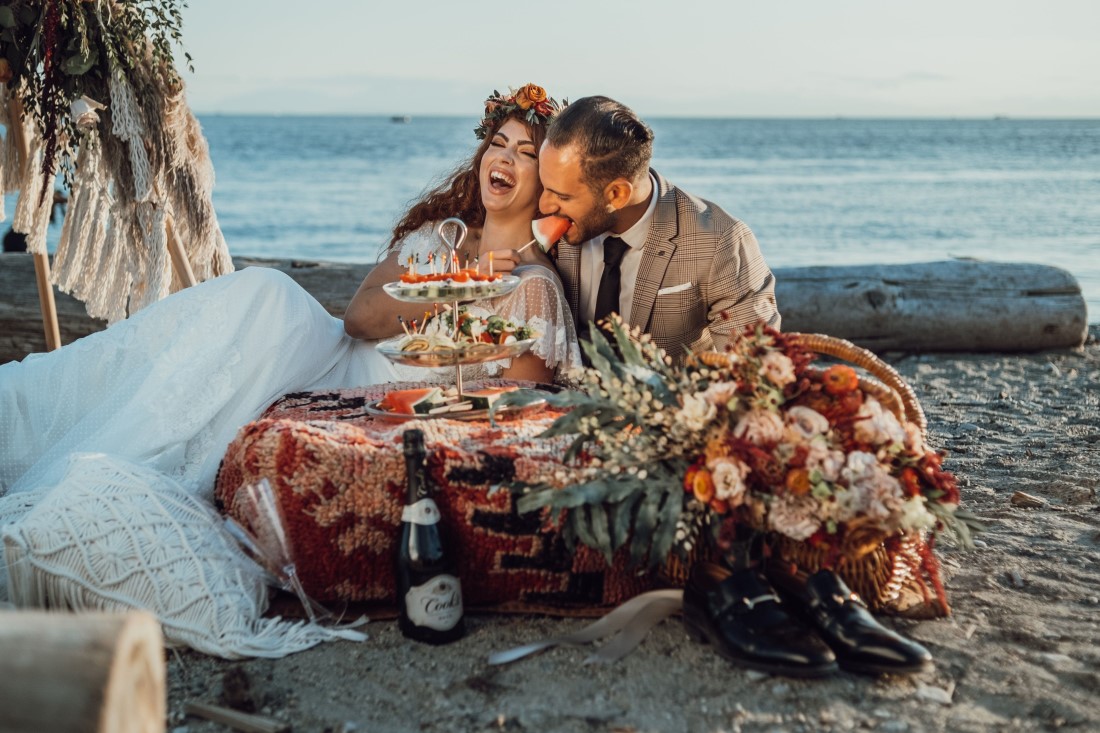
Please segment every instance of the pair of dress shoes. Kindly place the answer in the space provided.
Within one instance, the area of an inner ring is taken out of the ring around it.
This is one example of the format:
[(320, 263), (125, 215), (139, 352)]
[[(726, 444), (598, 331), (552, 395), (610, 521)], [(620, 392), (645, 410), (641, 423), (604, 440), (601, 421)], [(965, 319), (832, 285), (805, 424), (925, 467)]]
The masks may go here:
[(750, 669), (793, 676), (820, 677), (840, 669), (861, 674), (914, 673), (930, 668), (932, 661), (929, 651), (879, 624), (853, 592), (832, 571), (820, 571), (806, 578), (794, 575), (777, 576), (779, 594), (757, 569), (731, 570), (715, 563), (696, 563), (684, 589), (683, 616), (685, 627), (693, 638), (713, 644), (721, 656)]

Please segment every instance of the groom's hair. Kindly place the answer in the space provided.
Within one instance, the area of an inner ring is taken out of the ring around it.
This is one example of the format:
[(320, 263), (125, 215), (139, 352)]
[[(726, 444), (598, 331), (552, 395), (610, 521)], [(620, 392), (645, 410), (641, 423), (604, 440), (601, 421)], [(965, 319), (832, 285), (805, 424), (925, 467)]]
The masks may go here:
[(595, 191), (602, 190), (605, 185), (620, 177), (633, 182), (648, 171), (653, 145), (654, 132), (630, 108), (606, 96), (589, 96), (572, 102), (554, 118), (548, 128), (546, 142), (557, 148), (576, 147), (581, 153), (583, 174), (587, 185)]

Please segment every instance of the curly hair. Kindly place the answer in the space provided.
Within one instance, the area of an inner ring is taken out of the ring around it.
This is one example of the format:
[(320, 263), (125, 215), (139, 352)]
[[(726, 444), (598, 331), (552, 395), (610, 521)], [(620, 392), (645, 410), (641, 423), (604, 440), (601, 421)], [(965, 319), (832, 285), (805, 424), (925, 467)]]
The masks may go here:
[[(480, 227), (484, 224), (485, 212), (480, 189), (480, 168), (482, 160), (496, 133), (509, 120), (514, 119), (525, 126), (536, 149), (540, 148), (546, 134), (546, 125), (532, 124), (524, 118), (524, 112), (519, 110), (495, 121), (475, 151), (471, 159), (454, 170), (442, 183), (421, 196), (411, 207), (394, 228), (387, 250), (392, 252), (404, 237), (430, 222), (436, 222), (449, 217), (458, 217), (471, 228)], [(536, 192), (541, 195), (541, 182)]]

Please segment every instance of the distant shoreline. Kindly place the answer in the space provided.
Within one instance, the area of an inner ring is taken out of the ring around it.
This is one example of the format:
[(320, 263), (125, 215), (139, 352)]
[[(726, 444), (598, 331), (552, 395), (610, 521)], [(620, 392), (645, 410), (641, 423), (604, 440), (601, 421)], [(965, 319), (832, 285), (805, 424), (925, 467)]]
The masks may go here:
[[(647, 115), (647, 121), (675, 120), (680, 121), (758, 121), (827, 122), (847, 121), (856, 122), (905, 122), (909, 121), (936, 122), (1100, 122), (1100, 117), (1077, 117), (1051, 116), (1022, 117), (1003, 115), (975, 116), (852, 116), (846, 115), (824, 116), (755, 116), (749, 115), (727, 116), (703, 115)], [(200, 120), (205, 117), (260, 118), (296, 118), (311, 119), (324, 118), (345, 119), (370, 118), (390, 121), (395, 117), (409, 117), (411, 122), (421, 119), (442, 120), (477, 120), (476, 116), (468, 114), (450, 114), (403, 112), (337, 112), (325, 113), (208, 111), (192, 110)]]

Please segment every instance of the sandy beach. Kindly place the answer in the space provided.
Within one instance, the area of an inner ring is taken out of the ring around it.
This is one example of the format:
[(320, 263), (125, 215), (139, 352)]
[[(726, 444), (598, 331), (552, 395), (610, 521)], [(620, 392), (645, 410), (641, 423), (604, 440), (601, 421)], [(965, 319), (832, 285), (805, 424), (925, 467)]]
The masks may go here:
[[(587, 649), (558, 648), (504, 667), (487, 666), (490, 652), (577, 629), (585, 621), (528, 616), (471, 616), (467, 638), (441, 649), (408, 642), (390, 620), (370, 623), (366, 643), (334, 642), (279, 660), (224, 661), (189, 651), (168, 652), (170, 732), (225, 731), (225, 727), (183, 714), (185, 701), (256, 707), (254, 712), (288, 722), (294, 731), (711, 731), (1008, 731), (1100, 729), (1100, 328), (1093, 325), (1084, 349), (1027, 354), (884, 355), (914, 387), (929, 418), (930, 442), (949, 451), (947, 466), (959, 475), (966, 505), (990, 524), (975, 550), (961, 551), (943, 543), (941, 553), (953, 615), (946, 619), (921, 622), (891, 619), (886, 622), (930, 648), (936, 660), (935, 670), (912, 677), (866, 678), (845, 673), (823, 680), (799, 680), (746, 672), (689, 639), (676, 617), (659, 625), (633, 654), (611, 666), (582, 666)], [(1039, 508), (1017, 508), (1009, 499), (1018, 490), (1043, 500)]]

